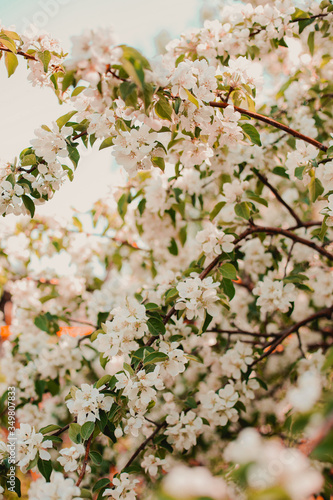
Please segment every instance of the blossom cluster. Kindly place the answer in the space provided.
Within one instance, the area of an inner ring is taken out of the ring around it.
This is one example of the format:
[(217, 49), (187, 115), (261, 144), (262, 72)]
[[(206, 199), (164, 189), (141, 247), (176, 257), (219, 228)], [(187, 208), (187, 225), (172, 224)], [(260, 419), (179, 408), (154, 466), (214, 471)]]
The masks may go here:
[[(333, 70), (329, 57), (332, 38), (332, 6), (326, 0), (303, 7), (290, 0), (225, 4), (202, 26), (168, 43), (164, 54), (148, 60), (134, 48), (118, 44), (112, 30), (88, 31), (73, 39), (73, 51), (67, 59), (56, 41), (45, 35), (27, 39), (1, 27), (0, 48), (10, 74), (8, 58), (27, 59), (32, 84), (49, 86), (71, 110), (50, 126), (43, 125), (15, 162), (2, 164), (0, 171), (0, 214), (25, 215), (11, 228), (4, 223), (0, 230), (0, 438), (0, 495), (7, 496), (10, 449), (3, 432), (12, 414), (8, 387), (16, 387), (17, 463), (28, 485), (28, 500), (78, 500), (87, 496), (112, 499), (161, 498), (261, 499), (265, 497), (303, 500), (317, 494), (326, 497), (330, 487), (327, 450), (331, 439), (333, 240), (332, 116), (329, 108)], [(97, 147), (108, 150), (124, 173), (123, 180), (85, 214), (75, 212), (70, 222), (38, 215), (38, 206), (51, 198), (67, 178), (72, 179), (84, 150)], [(14, 488), (19, 493), (19, 477)]]

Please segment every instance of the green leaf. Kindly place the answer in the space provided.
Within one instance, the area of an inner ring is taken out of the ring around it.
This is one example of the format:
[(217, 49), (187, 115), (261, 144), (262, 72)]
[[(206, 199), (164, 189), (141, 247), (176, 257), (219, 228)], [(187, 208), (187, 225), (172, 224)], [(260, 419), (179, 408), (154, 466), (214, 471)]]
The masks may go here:
[(198, 406), (193, 396), (189, 396), (186, 400), (184, 404), (190, 408), (194, 409)]
[(306, 275), (298, 273), (294, 273), (296, 274), (291, 274), (283, 278), (284, 283), (285, 282), (296, 283), (301, 283), (305, 280), (306, 280), (310, 279)]
[(89, 454), (90, 457), (94, 464), (98, 466), (102, 464), (103, 459), (100, 453), (99, 453), (95, 451), (91, 451)]
[(174, 238), (171, 238), (170, 245), (168, 247), (169, 252), (173, 255), (178, 255), (178, 247), (176, 242)]
[(152, 84), (148, 83), (144, 83), (142, 92), (144, 101), (145, 109), (146, 111), (150, 105), (151, 104), (154, 93), (154, 88)]
[(73, 97), (79, 95), (82, 91), (86, 90), (87, 87), (83, 86), (77, 86), (73, 91), (71, 95), (71, 97)]
[(172, 117), (173, 109), (166, 98), (163, 95), (156, 104), (155, 107), (155, 111), (156, 113), (160, 118), (165, 119), (171, 121)]
[(79, 444), (81, 441), (81, 427), (79, 424), (75, 423), (71, 423), (69, 427), (69, 431), (68, 433), (70, 440), (76, 444)]
[(314, 46), (315, 36), (315, 31), (311, 31), (309, 34), (307, 42), (309, 49), (310, 53), (312, 56), (314, 55), (314, 51), (315, 45)]
[(180, 97), (177, 97), (173, 102), (173, 107), (175, 111), (176, 114), (178, 114), (180, 107), (182, 101)]
[(87, 498), (91, 500), (92, 499), (92, 495), (90, 491), (86, 488), (81, 488), (80, 491), (80, 498)]
[(229, 279), (229, 280), (233, 280), (237, 279), (237, 271), (235, 267), (232, 264), (228, 263), (224, 263), (219, 269), (219, 270), (223, 277)]
[(206, 310), (204, 325), (203, 323), (202, 332), (202, 333), (206, 332), (207, 329), (209, 325), (213, 319), (213, 317), (211, 315), (210, 316)]
[(311, 453), (311, 458), (315, 460), (318, 460), (322, 462), (328, 462), (333, 463), (333, 457), (332, 453), (333, 447), (333, 431), (332, 431), (327, 435), (325, 436), (317, 446)]
[(96, 388), (99, 388), (103, 386), (103, 385), (107, 385), (110, 380), (111, 380), (112, 376), (108, 374), (107, 374), (102, 377), (96, 382)]
[(267, 207), (268, 207), (268, 202), (263, 198), (259, 196), (255, 193), (253, 191), (247, 190), (245, 193), (247, 197), (248, 198)]
[(185, 91), (188, 97), (189, 101), (193, 103), (198, 109), (199, 107), (199, 103), (198, 101), (188, 89), (184, 88)]
[(93, 432), (95, 427), (95, 423), (90, 421), (86, 421), (82, 426), (80, 432), (83, 440), (87, 440), (91, 435)]
[(48, 67), (51, 60), (51, 55), (50, 51), (46, 50), (44, 51), (38, 51), (37, 54), (38, 58), (39, 58), (43, 65), (44, 72), (47, 73), (48, 71)]
[(164, 361), (168, 359), (168, 355), (164, 353), (160, 352), (153, 352), (144, 358), (144, 366), (148, 365), (149, 364), (153, 364), (159, 362)]
[(64, 125), (65, 126), (70, 119), (78, 112), (76, 111), (72, 111), (70, 112), (69, 112), (64, 115), (63, 115), (56, 120), (56, 122), (59, 128), (60, 131)]
[(35, 207), (34, 203), (31, 198), (26, 195), (22, 195), (22, 197), (21, 197), (25, 207), (30, 213), (32, 219), (34, 216), (35, 211)]
[(241, 125), (241, 127), (244, 133), (249, 137), (252, 142), (253, 143), (259, 146), (263, 145), (261, 144), (260, 135), (254, 126), (248, 123), (244, 123), (246, 124)]
[(102, 367), (104, 369), (109, 360), (108, 357), (105, 357), (104, 359), (104, 353), (100, 353), (100, 355), (99, 360)]
[(74, 71), (69, 71), (68, 73), (67, 71), (62, 80), (62, 91), (65, 92), (70, 86), (70, 85), (74, 84)]
[(160, 306), (155, 303), (146, 303), (148, 304), (144, 304), (147, 311), (148, 310), (153, 310), (160, 309)]
[(218, 203), (217, 203), (213, 209), (210, 214), (210, 219), (211, 221), (218, 215), (221, 210), (226, 204), (227, 203), (223, 201)]
[(1, 32), (0, 38), (0, 42), (13, 53), (16, 53), (17, 51), (16, 45), (14, 41), (8, 36)]
[(120, 45), (120, 48), (122, 48), (123, 52), (121, 60), (123, 64), (123, 67), (128, 74), (139, 87), (142, 91), (144, 86), (144, 69), (150, 69), (149, 63), (140, 52), (133, 48), (126, 45)]
[(312, 178), (308, 186), (310, 197), (311, 202), (315, 202), (320, 195), (324, 192), (324, 189), (319, 179), (312, 177)]
[(48, 433), (51, 432), (61, 429), (62, 428), (58, 425), (54, 424), (50, 424), (40, 429), (39, 432), (43, 434), (43, 435)]
[(17, 477), (15, 477), (15, 483), (14, 490), (18, 497), (21, 498), (21, 483), (19, 478)]
[(122, 219), (124, 220), (125, 214), (126, 216), (128, 202), (127, 201), (127, 194), (125, 193), (123, 194), (122, 194), (118, 201), (118, 212)]
[(67, 149), (69, 154), (69, 158), (73, 164), (75, 169), (77, 167), (80, 157), (80, 155), (78, 151), (75, 147), (68, 145), (67, 144)]
[(157, 318), (153, 317), (147, 321), (147, 325), (150, 333), (154, 336), (164, 335), (166, 333), (166, 329), (165, 326), (161, 320)]
[(198, 363), (203, 364), (202, 358), (201, 360), (198, 356), (197, 356), (193, 354), (186, 354), (185, 356), (188, 360), (193, 361)]
[(144, 198), (139, 202), (138, 207), (138, 209), (141, 216), (142, 216), (143, 213), (145, 209), (146, 203), (146, 199)]
[(234, 210), (237, 216), (238, 216), (247, 220), (250, 218), (250, 210), (247, 202), (242, 202), (235, 205)]
[(21, 162), (21, 166), (27, 166), (34, 165), (37, 163), (37, 159), (35, 154), (27, 154), (22, 158)]
[(99, 312), (97, 316), (97, 324), (98, 328), (101, 328), (103, 322), (104, 323), (106, 321), (109, 315), (109, 312), (107, 311), (105, 312)]
[(11, 52), (6, 52), (5, 55), (5, 65), (7, 69), (8, 77), (9, 77), (14, 74), (15, 71), (18, 65), (18, 60), (16, 55)]
[(274, 168), (272, 172), (275, 174), (285, 178), (289, 179), (289, 176), (286, 170), (282, 167), (277, 166), (277, 167)]
[(165, 162), (164, 158), (160, 157), (152, 157), (151, 160), (153, 165), (156, 167), (160, 168), (160, 169), (163, 173), (165, 170)]
[(99, 150), (101, 150), (105, 148), (109, 147), (113, 145), (113, 137), (107, 137), (109, 138), (104, 139), (99, 148)]
[(48, 482), (50, 481), (50, 477), (52, 472), (52, 464), (50, 460), (44, 461), (46, 460), (38, 459), (38, 461), (37, 465), (40, 472), (46, 480)]
[(165, 297), (166, 300), (173, 299), (177, 297), (178, 295), (178, 291), (176, 287), (174, 287), (166, 292)]
[(235, 294), (235, 288), (232, 281), (230, 279), (224, 278), (223, 277), (221, 284), (224, 291), (227, 296), (231, 301)]
[(180, 229), (179, 234), (179, 238), (182, 246), (184, 246), (186, 242), (187, 238), (187, 226), (184, 226)]
[(119, 87), (121, 97), (126, 103), (127, 98), (134, 92), (137, 92), (137, 86), (134, 82), (130, 82), (126, 81), (124, 82), (122, 82)]
[(305, 169), (305, 166), (299, 166), (301, 167), (296, 167), (294, 174), (295, 174), (296, 178), (298, 178), (300, 180), (304, 179), (303, 178), (303, 173)]
[(93, 493), (103, 488), (104, 488), (110, 484), (110, 479), (108, 478), (100, 478), (95, 484), (92, 489)]
[(38, 396), (40, 400), (41, 400), (45, 391), (46, 383), (46, 382), (47, 381), (38, 379), (36, 380), (35, 381), (35, 389)]
[(321, 226), (320, 231), (318, 234), (318, 238), (322, 241), (323, 241), (328, 229), (328, 227), (326, 223), (326, 218), (324, 218), (324, 219)]

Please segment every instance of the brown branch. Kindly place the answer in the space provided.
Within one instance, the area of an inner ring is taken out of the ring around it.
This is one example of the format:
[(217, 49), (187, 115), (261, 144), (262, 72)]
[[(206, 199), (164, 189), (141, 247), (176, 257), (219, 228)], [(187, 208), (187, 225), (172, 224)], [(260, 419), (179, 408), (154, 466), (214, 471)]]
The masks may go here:
[(93, 437), (93, 433), (92, 433), (87, 442), (85, 455), (84, 458), (80, 475), (76, 483), (76, 486), (80, 486), (81, 483), (84, 477), (89, 457), (89, 453), (91, 444)]
[(310, 241), (297, 235), (293, 233), (289, 230), (280, 228), (273, 227), (257, 226), (253, 224), (253, 225), (240, 234), (240, 236), (234, 240), (234, 244), (238, 243), (244, 239), (249, 235), (259, 233), (265, 233), (271, 235), (279, 235), (284, 236), (298, 243), (302, 244), (311, 248), (328, 259), (333, 261), (333, 254), (332, 254), (312, 241)]
[(129, 80), (125, 78), (123, 78), (118, 75), (112, 70), (110, 65), (107, 65), (105, 73), (106, 74), (110, 73), (113, 77), (123, 82), (128, 82)]
[[(333, 261), (333, 255), (315, 243), (299, 236), (291, 232), (291, 231), (280, 228), (271, 227), (257, 226), (253, 224), (249, 227), (236, 238), (233, 243), (236, 245), (246, 238), (248, 235), (259, 233), (264, 233), (272, 235), (281, 235), (290, 239), (296, 243), (300, 243), (313, 249), (327, 258)], [(219, 264), (221, 255), (218, 255), (201, 273), (198, 277), (202, 280)], [(165, 316), (163, 320), (164, 325), (168, 323), (169, 319), (173, 316), (176, 310), (174, 305)], [(152, 336), (147, 340), (146, 346), (151, 346), (158, 337)], [(142, 367), (142, 362), (140, 362), (138, 370)]]
[(69, 428), (70, 424), (70, 423), (66, 425), (60, 429), (59, 429), (53, 433), (49, 435), (52, 436), (58, 436), (64, 432)]
[(333, 428), (333, 414), (331, 413), (330, 415), (322, 425), (314, 438), (307, 442), (302, 444), (299, 448), (306, 456), (310, 455), (314, 450), (324, 439), (330, 432)]
[(76, 135), (72, 137), (72, 140), (75, 140), (86, 135), (87, 135), (87, 131), (83, 131), (85, 132), (81, 132), (81, 133)]
[[(302, 134), (299, 132), (269, 117), (235, 106), (234, 107), (235, 111), (248, 116), (257, 120), (268, 124), (274, 127), (284, 131), (298, 139), (302, 140), (308, 143), (313, 145), (323, 151), (325, 152), (329, 149), (327, 147), (318, 141)], [(209, 104), (212, 107), (225, 108), (230, 105), (224, 102), (220, 102), (210, 101)]]
[(268, 334), (257, 332), (252, 332), (241, 330), (235, 330), (221, 329), (215, 328), (213, 329), (208, 329), (207, 332), (226, 333), (224, 334), (232, 335), (234, 334), (251, 336), (256, 337), (270, 338), (274, 337), (278, 337), (281, 336), (277, 333), (274, 333)]
[(147, 444), (158, 434), (161, 429), (167, 426), (167, 423), (164, 421), (156, 426), (156, 428), (142, 443), (136, 450), (129, 459), (124, 467), (124, 469), (125, 469), (130, 466), (140, 453), (140, 452), (144, 450)]
[(67, 318), (67, 321), (76, 323), (85, 325), (90, 326), (96, 329), (99, 327), (88, 321), (79, 320), (71, 318)]
[(290, 20), (289, 23), (293, 23), (301, 21), (307, 21), (313, 19), (321, 18), (325, 17), (329, 15), (329, 13), (320, 13), (322, 14), (312, 15), (307, 18), (303, 17), (304, 18), (298, 18)]
[(8, 52), (14, 54), (14, 55), (18, 55), (22, 56), (26, 59), (37, 61), (40, 61), (37, 59), (32, 55), (27, 53), (20, 50), (16, 50), (18, 51), (15, 53), (6, 47), (2, 46), (0, 46), (0, 51)]
[[(299, 18), (290, 20), (289, 23), (295, 23), (301, 21), (307, 21), (318, 18), (322, 18), (327, 16), (330, 14), (328, 13), (321, 13), (321, 14), (309, 16), (308, 18), (302, 17), (304, 18)], [(256, 35), (262, 31), (266, 31), (266, 27), (261, 27), (259, 28), (258, 28), (249, 35), (250, 38)]]
[(271, 185), (267, 178), (256, 169), (251, 169), (261, 182), (269, 188), (276, 198), (289, 212), (295, 220), (297, 223), (298, 227), (304, 226), (302, 221), (292, 208), (283, 199), (275, 187)]
[[(307, 221), (302, 223), (302, 227), (307, 228), (317, 226), (321, 226), (322, 224), (322, 222), (320, 221)], [(289, 231), (297, 229), (299, 229), (300, 226), (296, 225), (294, 226), (290, 226), (288, 229)]]
[(290, 335), (296, 332), (303, 326), (309, 323), (318, 319), (326, 317), (326, 318), (330, 319), (332, 315), (333, 311), (333, 306), (323, 309), (300, 321), (282, 331), (279, 337), (275, 340), (266, 346), (270, 346), (268, 350), (251, 364), (250, 367), (252, 367), (262, 360), (270, 355), (276, 348), (279, 345)]

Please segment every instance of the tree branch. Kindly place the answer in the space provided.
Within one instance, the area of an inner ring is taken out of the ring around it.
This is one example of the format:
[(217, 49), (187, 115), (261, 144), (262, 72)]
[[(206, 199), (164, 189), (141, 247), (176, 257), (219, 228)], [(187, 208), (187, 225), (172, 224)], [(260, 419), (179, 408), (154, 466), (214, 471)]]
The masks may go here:
[(313, 15), (312, 15), (307, 18), (303, 17), (304, 18), (298, 18), (290, 20), (289, 23), (295, 23), (301, 21), (307, 21), (313, 19), (321, 18), (326, 17), (330, 14), (328, 13), (319, 13), (321, 14)]
[(13, 54), (15, 55), (19, 55), (25, 58), (29, 60), (40, 61), (37, 59), (32, 55), (22, 51), (21, 50), (17, 50), (17, 52), (15, 53), (6, 47), (2, 46), (0, 46), (0, 51), (8, 52)]
[(281, 235), (286, 237), (294, 241), (294, 242), (302, 244), (311, 248), (320, 254), (332, 261), (333, 261), (333, 254), (332, 254), (312, 241), (310, 241), (293, 233), (289, 230), (280, 228), (260, 226), (253, 225), (245, 230), (239, 237), (234, 240), (234, 244), (238, 243), (244, 239), (249, 235), (259, 233), (264, 233), (272, 235)]
[[(257, 120), (268, 124), (274, 127), (284, 131), (298, 139), (302, 140), (316, 147), (325, 152), (329, 149), (324, 145), (318, 141), (302, 134), (279, 122), (273, 119), (255, 112), (250, 111), (236, 106), (234, 106), (235, 111), (248, 116)], [(220, 102), (210, 101), (209, 104), (212, 107), (225, 108), (230, 105), (225, 102)]]
[(302, 444), (299, 448), (305, 455), (309, 456), (314, 450), (324, 439), (330, 432), (333, 428), (333, 414), (331, 413), (328, 417), (323, 423), (315, 437), (311, 439), (311, 440), (307, 442)]
[(87, 442), (85, 455), (80, 475), (76, 483), (76, 486), (80, 486), (81, 483), (84, 477), (89, 457), (89, 453), (91, 444), (93, 437), (93, 433), (92, 433)]
[(267, 178), (256, 169), (252, 169), (253, 172), (258, 178), (261, 182), (269, 188), (276, 198), (289, 212), (295, 220), (297, 223), (298, 227), (304, 226), (302, 221), (292, 208), (285, 202), (275, 187), (270, 184)]
[(323, 309), (300, 321), (282, 331), (279, 337), (275, 340), (267, 345), (266, 346), (270, 346), (268, 350), (251, 364), (250, 367), (252, 367), (265, 358), (271, 354), (276, 348), (279, 345), (290, 335), (296, 332), (303, 326), (317, 319), (323, 318), (325, 317), (329, 319), (331, 318), (333, 311), (333, 306)]
[(208, 329), (207, 332), (226, 333), (224, 334), (232, 335), (234, 334), (251, 336), (256, 337), (270, 338), (275, 337), (279, 337), (279, 333), (274, 333), (268, 334), (257, 332), (251, 332), (238, 329), (236, 330), (221, 329), (215, 328), (213, 329)]
[(140, 452), (144, 450), (146, 446), (150, 441), (154, 439), (154, 437), (158, 434), (161, 429), (167, 426), (167, 423), (164, 421), (156, 426), (156, 428), (136, 450), (127, 462), (125, 466), (124, 467), (125, 469), (130, 466), (140, 453)]

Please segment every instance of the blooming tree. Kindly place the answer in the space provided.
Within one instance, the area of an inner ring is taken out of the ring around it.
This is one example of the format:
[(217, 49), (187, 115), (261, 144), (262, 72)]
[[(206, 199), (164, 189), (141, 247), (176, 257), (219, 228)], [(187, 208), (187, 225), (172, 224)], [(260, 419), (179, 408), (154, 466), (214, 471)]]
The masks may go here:
[[(291, 0), (281, 0), (222, 6), (215, 19), (169, 43), (164, 54), (149, 61), (135, 49), (117, 42), (112, 31), (90, 31), (73, 39), (73, 50), (69, 58), (56, 40), (45, 34), (29, 38), (0, 27), (0, 51), (10, 77), (19, 62), (27, 61), (32, 85), (50, 87), (70, 111), (51, 124), (42, 126), (15, 162), (2, 162), (0, 173), (0, 214), (31, 215), (19, 218), (14, 231), (2, 228), (0, 244), (2, 329), (9, 337), (2, 342), (0, 369), (1, 399), (0, 490), (6, 499), (22, 495), (31, 500), (126, 499), (281, 499), (304, 500), (317, 493), (328, 499), (333, 489), (331, 476), (333, 427), (332, 368), (333, 308), (333, 142), (329, 132), (332, 125), (332, 3), (326, 0), (301, 6)], [(107, 148), (129, 176), (123, 185), (113, 188), (111, 197), (95, 203), (88, 215), (75, 213), (70, 224), (38, 215), (38, 205), (46, 203), (67, 179), (71, 180), (86, 148)], [(66, 259), (68, 271), (53, 265), (60, 257)], [(16, 465), (16, 479), (8, 479), (12, 467)]]

